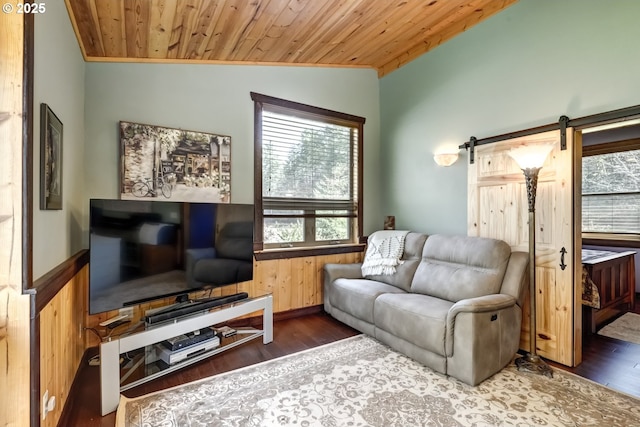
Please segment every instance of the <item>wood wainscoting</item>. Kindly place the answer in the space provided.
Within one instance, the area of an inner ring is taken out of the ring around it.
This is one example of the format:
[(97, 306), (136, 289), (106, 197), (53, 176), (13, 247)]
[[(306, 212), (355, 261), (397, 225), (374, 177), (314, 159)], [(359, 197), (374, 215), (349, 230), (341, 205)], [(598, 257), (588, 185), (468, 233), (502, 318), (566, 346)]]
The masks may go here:
[[(339, 254), (277, 259), (254, 261), (254, 280), (217, 289), (211, 292), (211, 296), (227, 295), (239, 292), (247, 292), (252, 297), (272, 293), (274, 302), (274, 314), (316, 306), (323, 304), (322, 282), (323, 278), (322, 271), (323, 266), (328, 263), (352, 263), (361, 262), (363, 258), (363, 252), (352, 252)], [(93, 328), (102, 333), (98, 323), (117, 315), (118, 311), (113, 311), (89, 316), (88, 308), (85, 302), (86, 324), (88, 328)], [(171, 303), (173, 299), (164, 299), (142, 304), (134, 307), (134, 320), (141, 319), (146, 310), (162, 306)], [(99, 340), (95, 334), (87, 334), (87, 348), (99, 345)], [(209, 295), (208, 291), (193, 296)], [(253, 313), (246, 317), (253, 317)]]
[(42, 304), (42, 308), (38, 312), (36, 320), (39, 325), (40, 397), (48, 390), (49, 397), (55, 397), (56, 403), (54, 410), (48, 413), (45, 419), (40, 421), (42, 427), (52, 427), (58, 424), (71, 390), (72, 384), (80, 366), (85, 349), (84, 313), (87, 302), (88, 270), (87, 255), (75, 255), (38, 281), (36, 289), (58, 288), (58, 290), (49, 300)]

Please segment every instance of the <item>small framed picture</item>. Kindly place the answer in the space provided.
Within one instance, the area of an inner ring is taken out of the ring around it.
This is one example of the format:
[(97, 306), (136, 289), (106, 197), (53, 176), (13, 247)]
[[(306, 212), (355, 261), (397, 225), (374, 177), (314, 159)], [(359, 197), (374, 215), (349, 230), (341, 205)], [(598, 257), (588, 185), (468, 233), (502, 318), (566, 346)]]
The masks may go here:
[(385, 216), (384, 223), (384, 230), (395, 230), (395, 216)]
[(45, 210), (62, 210), (62, 162), (63, 124), (48, 106), (47, 104), (41, 103), (41, 116), (40, 143), (41, 147), (40, 164), (40, 209)]

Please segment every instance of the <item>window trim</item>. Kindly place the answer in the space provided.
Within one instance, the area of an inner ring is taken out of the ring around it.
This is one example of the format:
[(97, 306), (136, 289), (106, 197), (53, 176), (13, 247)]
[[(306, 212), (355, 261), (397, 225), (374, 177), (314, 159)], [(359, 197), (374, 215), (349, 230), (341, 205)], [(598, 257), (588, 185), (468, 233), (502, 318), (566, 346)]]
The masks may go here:
[(263, 145), (262, 140), (262, 112), (265, 105), (277, 109), (282, 108), (284, 113), (295, 116), (295, 110), (300, 111), (300, 117), (316, 116), (318, 120), (332, 124), (354, 126), (358, 129), (357, 142), (357, 206), (356, 231), (355, 241), (360, 242), (363, 232), (363, 129), (366, 118), (358, 116), (326, 109), (253, 92), (249, 92), (254, 104), (254, 225), (254, 251), (257, 259), (274, 259), (280, 256), (265, 256), (267, 252), (271, 254), (282, 253), (281, 258), (290, 258), (298, 256), (323, 255), (323, 254), (340, 253), (346, 249), (351, 252), (363, 251), (362, 245), (357, 243), (350, 244), (309, 246), (290, 248), (265, 248), (264, 237), (263, 181), (262, 158)]
[(637, 150), (640, 145), (640, 137), (635, 139), (631, 139), (614, 142), (596, 144), (592, 145), (583, 146), (582, 157), (586, 157), (598, 155), (609, 154), (627, 151)]

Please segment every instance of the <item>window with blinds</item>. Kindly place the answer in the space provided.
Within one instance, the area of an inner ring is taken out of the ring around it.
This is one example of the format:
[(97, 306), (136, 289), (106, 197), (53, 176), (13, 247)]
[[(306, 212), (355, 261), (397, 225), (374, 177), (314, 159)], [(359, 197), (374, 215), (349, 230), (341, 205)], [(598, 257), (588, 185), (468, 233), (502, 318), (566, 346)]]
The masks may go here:
[(585, 146), (585, 156), (582, 161), (582, 232), (620, 234), (640, 234), (640, 149), (590, 155)]
[(252, 93), (256, 106), (256, 209), (261, 216), (263, 249), (318, 246), (357, 242), (360, 234), (362, 184), (361, 180), (362, 130), (364, 119), (358, 117)]

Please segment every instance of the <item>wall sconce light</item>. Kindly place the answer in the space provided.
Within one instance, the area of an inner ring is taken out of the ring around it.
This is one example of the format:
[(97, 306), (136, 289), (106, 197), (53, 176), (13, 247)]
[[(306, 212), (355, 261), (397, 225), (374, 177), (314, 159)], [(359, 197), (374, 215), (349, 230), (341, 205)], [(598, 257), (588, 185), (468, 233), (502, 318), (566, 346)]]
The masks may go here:
[(443, 166), (447, 167), (450, 166), (458, 160), (459, 154), (457, 153), (440, 153), (434, 155), (434, 160), (439, 166)]
[(552, 377), (552, 368), (537, 355), (536, 344), (536, 284), (535, 251), (536, 247), (535, 218), (535, 203), (538, 177), (538, 173), (555, 144), (548, 143), (533, 145), (521, 146), (510, 150), (509, 154), (522, 170), (524, 174), (528, 200), (529, 230), (528, 238), (529, 242), (529, 289), (530, 311), (530, 351), (525, 355), (516, 359), (515, 363), (519, 371), (529, 372)]

